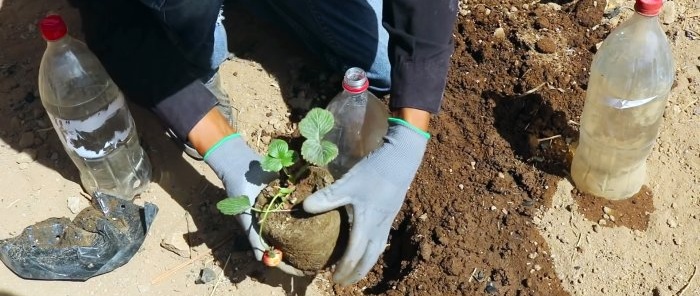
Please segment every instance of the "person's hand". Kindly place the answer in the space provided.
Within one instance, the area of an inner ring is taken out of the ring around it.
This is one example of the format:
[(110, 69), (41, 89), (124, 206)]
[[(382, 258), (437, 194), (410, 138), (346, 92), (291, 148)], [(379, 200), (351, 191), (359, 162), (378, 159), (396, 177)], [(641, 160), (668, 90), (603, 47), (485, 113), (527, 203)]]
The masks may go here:
[(395, 218), (403, 203), (405, 196), (421, 162), (425, 151), (429, 135), (404, 121), (392, 117), (387, 134), (384, 138), (385, 143), (359, 162), (335, 183), (315, 193), (306, 199), (303, 204), (304, 210), (311, 213), (323, 212), (347, 205), (351, 205), (352, 229), (346, 251), (338, 263), (333, 277), (334, 281), (342, 285), (354, 284), (365, 276), (374, 265), (385, 248), (390, 229)]
[[(216, 173), (223, 183), (229, 197), (245, 195), (249, 198), (251, 205), (255, 204), (256, 197), (267, 184), (277, 177), (276, 173), (264, 172), (260, 165), (261, 157), (247, 145), (240, 135), (236, 133), (221, 140), (205, 153), (204, 160)], [(254, 253), (256, 260), (261, 261), (264, 251), (270, 249), (260, 238), (258, 231), (258, 223), (250, 210), (235, 217), (245, 231)], [(304, 276), (303, 272), (281, 262), (277, 268), (288, 274), (299, 276)]]

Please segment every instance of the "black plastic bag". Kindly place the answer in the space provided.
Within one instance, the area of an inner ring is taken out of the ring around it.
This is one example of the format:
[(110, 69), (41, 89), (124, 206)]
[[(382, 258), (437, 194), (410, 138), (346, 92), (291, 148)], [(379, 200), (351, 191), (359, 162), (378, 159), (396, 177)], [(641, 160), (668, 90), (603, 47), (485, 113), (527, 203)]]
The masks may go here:
[(127, 263), (139, 249), (158, 210), (154, 204), (147, 203), (142, 207), (136, 205), (132, 202), (113, 196), (97, 192), (92, 198), (92, 207), (85, 208), (71, 221), (66, 218), (51, 218), (27, 227), (20, 236), (0, 241), (0, 259), (17, 275), (26, 279), (57, 280), (69, 280), (84, 281), (92, 277), (109, 272)]

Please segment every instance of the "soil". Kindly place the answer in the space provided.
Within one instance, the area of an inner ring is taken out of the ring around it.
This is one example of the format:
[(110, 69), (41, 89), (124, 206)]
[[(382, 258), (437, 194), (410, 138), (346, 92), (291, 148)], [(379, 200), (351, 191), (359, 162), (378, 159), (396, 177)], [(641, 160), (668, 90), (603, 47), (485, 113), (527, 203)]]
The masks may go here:
[[(268, 214), (266, 222), (262, 233), (267, 243), (281, 250), (284, 255), (283, 260), (298, 269), (315, 273), (335, 263), (344, 250), (341, 246), (347, 238), (347, 231), (341, 231), (341, 228), (347, 230), (347, 217), (339, 209), (315, 215), (304, 212), (301, 205), (305, 198), (317, 191), (333, 183), (334, 179), (327, 170), (316, 167), (309, 167), (309, 174), (294, 185), (295, 191), (287, 197), (293, 201), (292, 212), (277, 212)], [(257, 198), (258, 208), (263, 208), (267, 206), (277, 192), (281, 181), (275, 180), (266, 187)]]
[[(614, 204), (575, 194), (567, 173), (587, 86), (588, 68), (598, 43), (631, 14), (632, 0), (527, 1), (462, 0), (455, 30), (455, 49), (441, 112), (431, 122), (431, 140), (422, 165), (391, 232), (388, 248), (374, 269), (360, 283), (346, 287), (332, 286), (329, 272), (306, 278), (290, 278), (253, 260), (247, 240), (233, 219), (220, 215), (214, 204), (225, 196), (220, 183), (205, 163), (189, 160), (164, 134), (163, 128), (151, 114), (134, 106), (132, 111), (155, 170), (153, 185), (137, 202), (154, 202), (161, 209), (140, 251), (124, 267), (85, 282), (25, 281), (0, 266), (0, 293), (15, 296), (33, 295), (49, 290), (56, 295), (544, 295), (688, 295), (700, 293), (695, 275), (700, 241), (696, 231), (700, 226), (700, 149), (696, 135), (700, 124), (700, 21), (700, 2), (689, 0), (666, 1), (661, 18), (676, 57), (677, 79), (668, 103), (661, 132), (648, 161), (648, 191), (634, 204)], [(53, 133), (37, 96), (36, 75), (44, 45), (33, 24), (50, 10), (63, 14), (73, 32), (80, 32), (79, 16), (63, 1), (32, 1), (4, 0), (0, 6), (0, 72), (0, 167), (7, 168), (0, 173), (0, 238), (14, 237), (26, 226), (50, 217), (76, 217), (65, 204), (81, 192), (78, 174)], [(261, 152), (273, 136), (292, 134), (301, 115), (312, 107), (322, 105), (338, 91), (339, 75), (328, 72), (292, 38), (230, 3), (225, 10), (230, 47), (237, 57), (221, 66), (222, 85), (234, 97), (239, 129), (251, 147)], [(161, 246), (169, 238), (178, 239), (184, 257)], [(202, 270), (215, 271), (219, 279), (197, 285)], [(601, 226), (603, 207), (609, 207), (615, 219)], [(646, 217), (630, 215), (643, 210)]]
[(638, 230), (642, 231), (646, 230), (649, 224), (649, 215), (654, 212), (653, 198), (653, 194), (648, 186), (645, 186), (636, 194), (624, 200), (610, 200), (581, 192), (576, 189), (572, 190), (572, 194), (578, 206), (578, 212), (582, 214), (585, 218), (604, 227), (611, 227), (622, 226), (634, 230)]

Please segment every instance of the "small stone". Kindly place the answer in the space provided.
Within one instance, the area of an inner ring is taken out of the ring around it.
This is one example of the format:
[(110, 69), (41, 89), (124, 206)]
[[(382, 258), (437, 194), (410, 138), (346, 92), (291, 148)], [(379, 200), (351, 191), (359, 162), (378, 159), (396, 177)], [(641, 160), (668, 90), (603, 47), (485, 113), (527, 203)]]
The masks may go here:
[(80, 211), (80, 197), (76, 196), (71, 196), (67, 198), (67, 206), (71, 213), (76, 214)]
[(490, 15), (492, 11), (490, 11), (492, 10), (487, 8), (485, 11), (485, 15), (488, 16)]
[(420, 249), (420, 253), (421, 257), (424, 261), (428, 261), (430, 259), (432, 252), (432, 247), (429, 243), (425, 242), (421, 244)]
[(261, 140), (263, 144), (268, 145), (270, 142), (271, 141), (271, 137), (267, 135), (263, 135), (265, 136), (261, 136)]
[(611, 212), (611, 209), (608, 207), (603, 207), (603, 210), (604, 214), (608, 214), (608, 216)]
[(613, 215), (609, 215), (609, 220), (613, 222), (617, 221), (616, 220), (616, 219)]
[(563, 8), (562, 7), (561, 5), (554, 2), (550, 2), (546, 4), (548, 7), (555, 11), (559, 11)]
[(418, 217), (419, 219), (424, 221), (426, 220), (428, 216), (427, 213), (424, 213)]
[(459, 13), (461, 16), (465, 16), (470, 13), (469, 12), (467, 9), (460, 9)]
[(18, 146), (19, 144), (20, 149), (28, 148), (32, 146), (34, 143), (34, 136), (33, 132), (25, 132), (21, 135)]
[(503, 28), (500, 27), (496, 29), (494, 33), (494, 37), (498, 40), (502, 40), (506, 38), (506, 36), (505, 32)]
[(537, 41), (536, 46), (536, 50), (542, 53), (549, 54), (556, 52), (557, 47), (556, 46), (556, 45), (552, 39), (547, 37), (545, 37)]
[(201, 270), (199, 279), (194, 283), (199, 284), (205, 284), (214, 281), (217, 277), (215, 271), (208, 267)]
[(162, 240), (160, 244), (161, 247), (178, 255), (182, 257), (190, 258), (189, 246), (184, 237), (184, 234), (180, 233), (173, 233), (168, 237)]
[(485, 289), (486, 293), (491, 294), (497, 294), (498, 292), (498, 291), (493, 282), (489, 282), (486, 287)]
[(598, 233), (600, 230), (600, 226), (598, 224), (594, 224), (592, 228), (594, 232)]
[(535, 264), (534, 267), (535, 270), (538, 271), (542, 269), (542, 268), (539, 264)]
[(608, 214), (603, 214), (603, 219), (607, 220), (611, 220), (610, 219)]
[(534, 259), (539, 255), (535, 252), (531, 253), (528, 255), (529, 260), (530, 259)]
[(490, 207), (490, 210), (495, 211), (497, 210), (497, 207), (493, 205)]
[(464, 185), (463, 184), (459, 184), (458, 186), (460, 190), (463, 190), (464, 189)]
[(511, 13), (512, 11), (513, 13), (518, 11), (518, 9), (514, 6), (513, 5), (510, 9)]
[(598, 222), (598, 224), (602, 226), (607, 224), (606, 220), (604, 219), (600, 219)]
[(667, 225), (671, 228), (676, 228), (678, 227), (678, 223), (675, 219), (671, 218), (670, 218), (668, 219), (667, 220)]
[(505, 175), (501, 172), (499, 172), (498, 175), (499, 178), (505, 178)]

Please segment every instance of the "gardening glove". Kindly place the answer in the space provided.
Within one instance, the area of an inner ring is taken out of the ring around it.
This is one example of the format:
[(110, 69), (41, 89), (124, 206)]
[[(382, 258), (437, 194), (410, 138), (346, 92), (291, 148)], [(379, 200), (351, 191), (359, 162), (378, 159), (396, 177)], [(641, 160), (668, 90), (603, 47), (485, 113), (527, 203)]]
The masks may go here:
[[(250, 148), (239, 134), (235, 133), (222, 139), (205, 153), (204, 160), (213, 170), (222, 181), (229, 197), (245, 195), (249, 198), (251, 205), (255, 204), (256, 197), (267, 184), (277, 177), (277, 174), (263, 171), (260, 165), (261, 157), (255, 151)], [(261, 261), (264, 252), (270, 247), (262, 243), (258, 231), (258, 222), (248, 209), (245, 213), (236, 216), (237, 220), (245, 231), (254, 253), (256, 260)], [(284, 272), (292, 275), (303, 276), (303, 272), (281, 262), (277, 267)]]
[(423, 131), (400, 119), (390, 117), (388, 131), (384, 139), (384, 144), (360, 161), (342, 177), (333, 184), (315, 193), (306, 199), (303, 204), (304, 210), (311, 213), (320, 213), (347, 205), (351, 206), (352, 227), (346, 251), (336, 266), (333, 280), (342, 285), (353, 284), (365, 276), (374, 265), (385, 248), (392, 224), (403, 203), (405, 196), (422, 160), (430, 134)]

